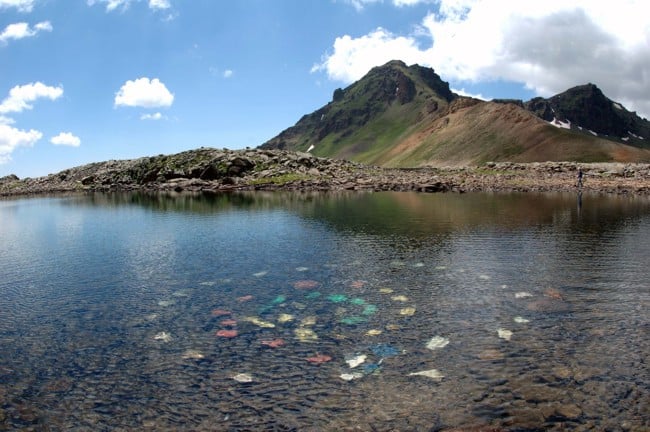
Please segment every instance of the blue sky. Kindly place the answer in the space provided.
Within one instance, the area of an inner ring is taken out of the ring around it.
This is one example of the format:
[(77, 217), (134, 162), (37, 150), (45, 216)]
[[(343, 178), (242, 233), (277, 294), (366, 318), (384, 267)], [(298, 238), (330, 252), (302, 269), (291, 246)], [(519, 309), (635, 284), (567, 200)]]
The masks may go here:
[(13, 173), (21, 177), (37, 177), (86, 163), (178, 152), (203, 146), (233, 148), (256, 147), (331, 100), (334, 89), (344, 87), (363, 76), (372, 67), (396, 59), (432, 67), (458, 92), (483, 98), (549, 96), (576, 85), (594, 82), (610, 97), (645, 117), (650, 117), (650, 19), (642, 2), (630, 0), (617, 2), (579, 1), (524, 2), (516, 0), (0, 0), (0, 176)]

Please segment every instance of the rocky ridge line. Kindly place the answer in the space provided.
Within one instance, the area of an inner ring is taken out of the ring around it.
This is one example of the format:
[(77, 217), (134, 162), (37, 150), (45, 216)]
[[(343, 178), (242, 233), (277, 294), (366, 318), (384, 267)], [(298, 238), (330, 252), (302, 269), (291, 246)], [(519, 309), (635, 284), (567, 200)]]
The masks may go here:
[(236, 150), (201, 148), (172, 155), (164, 155), (128, 160), (93, 163), (69, 169), (43, 177), (21, 179), (12, 175), (0, 178), (0, 196), (9, 196), (68, 192), (149, 191), (201, 191), (212, 192), (242, 190), (340, 191), (346, 190), (445, 192), (490, 191), (575, 191), (576, 172), (580, 166), (585, 174), (583, 190), (607, 193), (626, 193), (650, 195), (650, 164), (579, 164), (571, 162), (521, 163), (491, 163), (478, 167), (399, 169), (387, 169), (341, 160), (316, 157), (310, 154), (276, 150), (254, 149)]

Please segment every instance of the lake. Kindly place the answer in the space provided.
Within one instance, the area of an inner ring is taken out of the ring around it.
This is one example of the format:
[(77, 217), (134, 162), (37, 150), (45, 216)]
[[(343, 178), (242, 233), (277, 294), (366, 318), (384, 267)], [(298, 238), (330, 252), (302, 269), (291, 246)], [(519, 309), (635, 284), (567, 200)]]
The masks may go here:
[(650, 199), (641, 197), (562, 194), (274, 193), (245, 193), (216, 195), (101, 194), (0, 200), (0, 430), (446, 430), (647, 430), (650, 425), (650, 282)]

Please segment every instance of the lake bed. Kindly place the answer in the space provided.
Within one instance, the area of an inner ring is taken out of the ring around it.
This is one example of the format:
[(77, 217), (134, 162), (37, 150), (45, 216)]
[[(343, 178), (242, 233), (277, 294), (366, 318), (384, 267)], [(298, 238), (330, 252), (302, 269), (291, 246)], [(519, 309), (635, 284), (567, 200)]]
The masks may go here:
[(503, 193), (440, 194), (396, 193), (251, 193), (227, 194), (91, 194), (0, 201), (0, 429), (64, 430), (442, 430), (463, 427), (491, 427), (497, 430), (642, 430), (650, 425), (649, 315), (650, 200), (646, 197)]

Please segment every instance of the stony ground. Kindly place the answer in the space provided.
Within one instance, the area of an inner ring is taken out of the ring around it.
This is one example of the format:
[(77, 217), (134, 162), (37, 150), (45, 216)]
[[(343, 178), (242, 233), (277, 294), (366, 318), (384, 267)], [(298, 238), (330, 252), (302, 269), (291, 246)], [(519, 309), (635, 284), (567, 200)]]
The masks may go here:
[(165, 155), (129, 160), (95, 163), (73, 168), (44, 177), (19, 179), (15, 176), (0, 177), (0, 196), (10, 196), (80, 191), (122, 191), (126, 190), (161, 191), (297, 190), (319, 190), (326, 191), (349, 190), (445, 192), (493, 191), (575, 191), (578, 168), (584, 171), (583, 191), (605, 193), (650, 195), (650, 164), (580, 164), (569, 162), (553, 162), (524, 164), (508, 163), (491, 163), (478, 167), (446, 168), (390, 169), (367, 166), (347, 161), (318, 158), (309, 154), (272, 150), (233, 150), (203, 148), (172, 155)]

